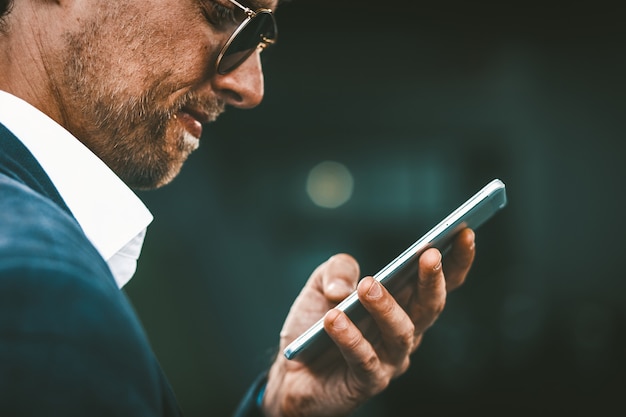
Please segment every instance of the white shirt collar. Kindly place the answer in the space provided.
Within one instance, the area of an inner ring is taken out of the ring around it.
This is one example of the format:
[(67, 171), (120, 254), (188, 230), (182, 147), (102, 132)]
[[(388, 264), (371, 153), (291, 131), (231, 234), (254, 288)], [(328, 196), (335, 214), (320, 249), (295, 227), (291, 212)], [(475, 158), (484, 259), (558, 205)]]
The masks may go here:
[[(145, 230), (153, 218), (151, 214), (135, 193), (118, 178), (108, 166), (65, 129), (39, 110), (26, 102), (4, 91), (0, 91), (0, 122), (22, 141), (48, 175), (88, 238), (109, 264), (120, 288), (128, 282), (134, 273)], [(130, 257), (135, 259), (133, 266), (119, 266), (120, 254), (124, 260)]]

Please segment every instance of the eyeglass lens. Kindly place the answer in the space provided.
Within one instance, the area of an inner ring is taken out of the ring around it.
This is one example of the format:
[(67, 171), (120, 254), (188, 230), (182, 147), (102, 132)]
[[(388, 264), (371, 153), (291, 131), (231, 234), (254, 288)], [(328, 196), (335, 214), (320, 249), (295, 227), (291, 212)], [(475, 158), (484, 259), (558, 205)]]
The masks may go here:
[(274, 19), (270, 11), (259, 11), (254, 17), (250, 19), (231, 41), (223, 55), (219, 64), (218, 72), (224, 74), (232, 70), (245, 61), (256, 49), (264, 40), (274, 40), (276, 37), (276, 28)]

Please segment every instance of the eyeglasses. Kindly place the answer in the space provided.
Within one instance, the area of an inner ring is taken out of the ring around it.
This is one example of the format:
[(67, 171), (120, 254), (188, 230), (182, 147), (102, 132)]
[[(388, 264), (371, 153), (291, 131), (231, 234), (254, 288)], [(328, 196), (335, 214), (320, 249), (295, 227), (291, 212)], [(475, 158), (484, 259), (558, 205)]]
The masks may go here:
[(227, 74), (235, 69), (239, 66), (259, 48), (263, 49), (275, 42), (277, 37), (277, 26), (271, 9), (259, 9), (254, 11), (246, 7), (234, 0), (228, 0), (241, 9), (242, 9), (246, 16), (242, 23), (237, 27), (219, 53), (216, 64), (217, 72), (221, 75)]

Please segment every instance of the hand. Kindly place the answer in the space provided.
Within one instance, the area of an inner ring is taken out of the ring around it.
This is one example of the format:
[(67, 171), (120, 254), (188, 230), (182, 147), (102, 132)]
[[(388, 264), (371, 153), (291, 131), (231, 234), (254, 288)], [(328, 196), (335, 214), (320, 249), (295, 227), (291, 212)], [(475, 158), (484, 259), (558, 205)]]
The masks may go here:
[[(369, 398), (384, 390), (390, 382), (408, 369), (411, 355), (420, 344), (423, 334), (434, 322), (444, 308), (447, 292), (459, 286), (463, 283), (472, 264), (475, 252), (473, 231), (465, 228), (456, 238), (450, 251), (443, 260), (438, 249), (429, 249), (419, 258), (419, 270), (415, 285), (410, 285), (394, 298), (373, 277), (365, 277), (359, 282), (359, 266), (353, 258), (345, 254), (335, 255), (315, 270), (291, 308), (281, 333), (280, 350), (324, 315), (324, 328), (338, 347), (327, 352), (310, 364), (287, 360), (281, 354), (276, 359), (270, 370), (263, 403), (264, 414), (269, 417), (316, 416), (346, 416)], [(370, 314), (366, 338), (346, 315), (333, 307), (356, 288), (361, 302)]]

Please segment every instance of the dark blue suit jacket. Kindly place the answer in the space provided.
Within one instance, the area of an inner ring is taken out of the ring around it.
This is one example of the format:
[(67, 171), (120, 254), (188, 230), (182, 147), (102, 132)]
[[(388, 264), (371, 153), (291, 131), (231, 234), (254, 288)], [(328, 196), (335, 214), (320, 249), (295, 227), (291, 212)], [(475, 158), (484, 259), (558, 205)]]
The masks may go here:
[[(26, 148), (4, 126), (0, 125), (0, 416), (126, 416), (141, 417), (181, 415), (174, 395), (149, 344), (143, 328), (124, 293), (119, 290), (106, 263), (86, 237), (46, 174)], [(237, 417), (261, 415), (254, 405), (254, 386), (235, 413)]]

